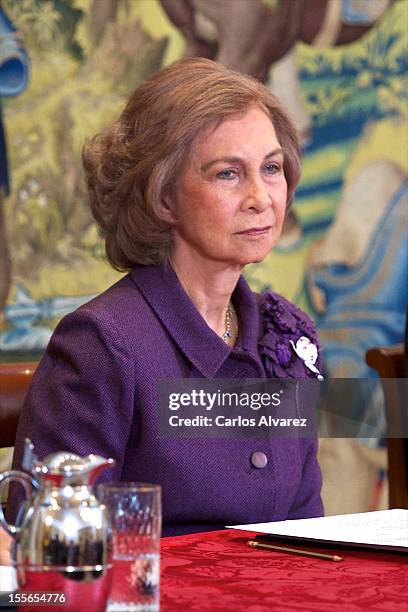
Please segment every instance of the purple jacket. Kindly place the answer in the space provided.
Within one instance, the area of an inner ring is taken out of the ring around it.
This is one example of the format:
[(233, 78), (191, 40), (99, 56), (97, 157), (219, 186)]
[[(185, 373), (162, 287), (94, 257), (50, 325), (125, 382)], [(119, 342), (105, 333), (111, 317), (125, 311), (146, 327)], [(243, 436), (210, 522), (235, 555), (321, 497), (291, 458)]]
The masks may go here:
[[(321, 477), (316, 457), (317, 439), (274, 438), (270, 439), (170, 439), (159, 435), (155, 422), (157, 414), (157, 380), (180, 378), (264, 378), (268, 376), (302, 377), (313, 376), (290, 348), (289, 339), (297, 340), (302, 333), (316, 342), (313, 325), (308, 317), (284, 298), (270, 292), (260, 307), (258, 296), (252, 292), (242, 276), (232, 297), (240, 319), (240, 337), (232, 350), (207, 326), (172, 271), (166, 267), (137, 266), (134, 270), (102, 294), (64, 318), (57, 327), (34, 377), (19, 424), (14, 460), (15, 468), (20, 466), (24, 438), (30, 437), (40, 458), (58, 450), (67, 450), (82, 455), (93, 453), (117, 459), (116, 467), (105, 473), (104, 479), (159, 483), (163, 490), (164, 535), (219, 528), (228, 524), (261, 522), (323, 515), (320, 495)], [(264, 453), (268, 461), (265, 467), (255, 468), (250, 459), (256, 451)]]

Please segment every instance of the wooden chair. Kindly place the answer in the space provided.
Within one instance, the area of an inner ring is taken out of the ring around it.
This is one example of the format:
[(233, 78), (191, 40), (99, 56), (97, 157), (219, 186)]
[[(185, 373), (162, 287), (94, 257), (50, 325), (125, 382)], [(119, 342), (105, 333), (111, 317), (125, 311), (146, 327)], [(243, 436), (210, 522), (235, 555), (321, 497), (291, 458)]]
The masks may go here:
[[(408, 508), (408, 438), (389, 438), (387, 440), (389, 495), (389, 508)], [(404, 378), (404, 348), (402, 344), (391, 347), (381, 347), (369, 349), (366, 354), (366, 363), (377, 371), (382, 379), (399, 378)], [(383, 385), (384, 391), (386, 415), (395, 421), (396, 414), (406, 418), (403, 411), (408, 409), (403, 403), (396, 387), (387, 384)]]
[(0, 448), (10, 447), (14, 446), (18, 422), (20, 414), (26, 394), (30, 385), (32, 377), (38, 363), (30, 362), (26, 363), (12, 363), (8, 364), (0, 363)]

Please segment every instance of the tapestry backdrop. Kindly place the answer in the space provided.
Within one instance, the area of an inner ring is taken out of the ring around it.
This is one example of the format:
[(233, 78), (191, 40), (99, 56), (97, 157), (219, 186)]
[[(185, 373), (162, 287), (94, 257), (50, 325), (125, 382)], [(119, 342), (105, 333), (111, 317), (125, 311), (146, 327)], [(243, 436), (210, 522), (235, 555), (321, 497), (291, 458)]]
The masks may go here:
[[(408, 285), (408, 198), (407, 67), (408, 2), (387, 0), (92, 0), (3, 0), (0, 27), (8, 32), (0, 40), (0, 92), (2, 108), (0, 123), (0, 277), (0, 362), (39, 358), (59, 318), (120, 278), (105, 262), (103, 245), (92, 222), (83, 185), (80, 158), (84, 138), (95, 134), (119, 113), (128, 94), (154, 71), (186, 54), (213, 58), (235, 69), (255, 75), (269, 85), (289, 108), (303, 141), (303, 177), (279, 245), (262, 264), (245, 271), (254, 291), (272, 287), (311, 313), (318, 323), (327, 370), (334, 376), (368, 376), (363, 357), (367, 347), (403, 341)], [(2, 128), (6, 133), (8, 172), (6, 166)]]

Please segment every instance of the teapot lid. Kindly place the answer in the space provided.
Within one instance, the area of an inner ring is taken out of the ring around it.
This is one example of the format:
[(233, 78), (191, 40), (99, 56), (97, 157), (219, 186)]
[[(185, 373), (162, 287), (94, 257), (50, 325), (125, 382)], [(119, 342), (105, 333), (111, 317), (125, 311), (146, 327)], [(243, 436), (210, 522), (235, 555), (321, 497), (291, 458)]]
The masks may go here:
[(88, 469), (89, 465), (89, 457), (83, 458), (75, 454), (67, 452), (56, 452), (58, 453), (53, 453), (44, 458), (41, 462), (38, 462), (36, 467), (40, 467), (40, 472), (57, 475), (71, 475)]

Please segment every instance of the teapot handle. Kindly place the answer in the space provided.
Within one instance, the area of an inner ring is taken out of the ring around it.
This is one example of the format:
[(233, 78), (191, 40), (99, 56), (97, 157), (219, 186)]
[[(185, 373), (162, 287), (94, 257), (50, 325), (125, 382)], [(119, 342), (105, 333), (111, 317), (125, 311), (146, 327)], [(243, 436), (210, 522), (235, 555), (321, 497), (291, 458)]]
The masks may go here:
[[(11, 470), (0, 474), (0, 500), (2, 497), (2, 493), (5, 486), (8, 482), (13, 481), (20, 482), (24, 489), (26, 497), (29, 498), (32, 496), (33, 489), (38, 489), (39, 486), (37, 481), (26, 473), (16, 470)], [(15, 525), (8, 523), (4, 515), (2, 505), (0, 502), (0, 523), (7, 533), (14, 538), (19, 534), (20, 528)]]

